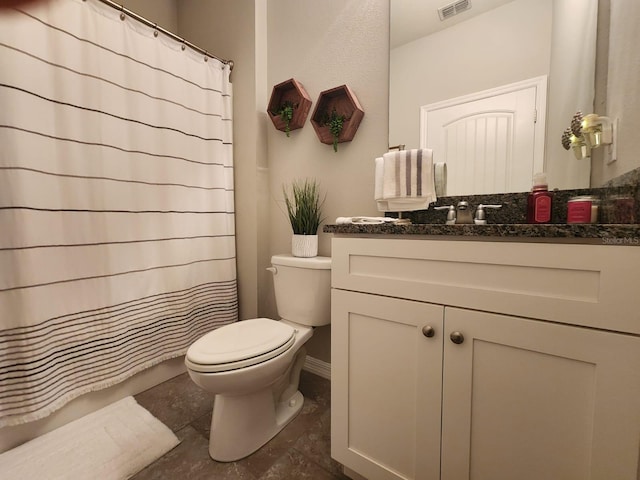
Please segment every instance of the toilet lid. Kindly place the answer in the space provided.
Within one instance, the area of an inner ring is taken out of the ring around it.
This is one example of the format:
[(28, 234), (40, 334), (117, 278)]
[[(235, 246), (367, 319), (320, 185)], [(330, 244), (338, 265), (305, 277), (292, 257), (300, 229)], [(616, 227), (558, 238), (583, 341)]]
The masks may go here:
[(218, 372), (241, 368), (263, 362), (280, 354), (290, 348), (295, 339), (295, 329), (285, 323), (265, 318), (259, 318), (232, 323), (219, 328), (205, 335), (191, 345), (188, 350), (186, 356), (187, 365), (194, 370), (205, 372)]

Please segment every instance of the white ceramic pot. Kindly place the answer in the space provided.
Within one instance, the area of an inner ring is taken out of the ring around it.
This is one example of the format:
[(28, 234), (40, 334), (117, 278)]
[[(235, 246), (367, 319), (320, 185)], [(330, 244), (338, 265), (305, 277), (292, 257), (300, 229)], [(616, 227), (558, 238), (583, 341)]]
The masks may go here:
[(296, 257), (313, 257), (317, 256), (318, 248), (318, 235), (300, 235), (294, 234), (292, 237), (292, 255)]

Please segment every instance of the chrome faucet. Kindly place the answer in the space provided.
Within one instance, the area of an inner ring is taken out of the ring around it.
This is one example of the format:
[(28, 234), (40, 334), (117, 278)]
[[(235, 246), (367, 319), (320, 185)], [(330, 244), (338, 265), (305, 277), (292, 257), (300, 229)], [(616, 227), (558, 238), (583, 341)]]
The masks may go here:
[(437, 210), (448, 210), (446, 221), (446, 225), (463, 224), (472, 224), (483, 225), (487, 223), (486, 219), (485, 208), (496, 209), (501, 208), (502, 205), (493, 205), (479, 204), (476, 211), (475, 216), (472, 216), (470, 207), (467, 201), (459, 201), (456, 207), (449, 205), (433, 207)]
[(473, 217), (468, 202), (464, 201), (460, 201), (457, 205), (456, 210), (456, 224), (473, 224)]
[(444, 210), (446, 209), (448, 211), (445, 224), (448, 225), (454, 225), (456, 222), (456, 213), (455, 209), (453, 205), (447, 205), (443, 206), (437, 206), (433, 208), (436, 210)]
[(489, 208), (492, 209), (498, 209), (502, 207), (502, 205), (487, 205), (479, 204), (477, 208), (476, 213), (474, 219), (474, 223), (478, 225), (483, 225), (487, 224), (485, 209)]

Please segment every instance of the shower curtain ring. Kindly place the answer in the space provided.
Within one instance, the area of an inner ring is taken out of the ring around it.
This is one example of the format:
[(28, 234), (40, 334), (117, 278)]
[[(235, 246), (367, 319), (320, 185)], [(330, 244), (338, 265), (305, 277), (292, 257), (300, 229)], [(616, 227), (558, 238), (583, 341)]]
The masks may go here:
[(122, 3), (120, 6), (120, 11), (121, 11), (120, 15), (120, 19), (123, 21), (125, 20), (126, 16), (124, 12), (124, 6)]
[(154, 37), (158, 37), (159, 31), (158, 33), (157, 27), (157, 23), (155, 23), (153, 29), (154, 27), (154, 34), (153, 32)]

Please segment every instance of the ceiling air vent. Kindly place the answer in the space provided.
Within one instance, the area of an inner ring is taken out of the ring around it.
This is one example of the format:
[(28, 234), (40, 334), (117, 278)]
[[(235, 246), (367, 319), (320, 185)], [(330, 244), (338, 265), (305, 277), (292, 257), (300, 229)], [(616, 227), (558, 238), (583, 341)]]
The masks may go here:
[(438, 8), (438, 13), (441, 21), (448, 19), (471, 8), (470, 0), (458, 0), (442, 7)]

